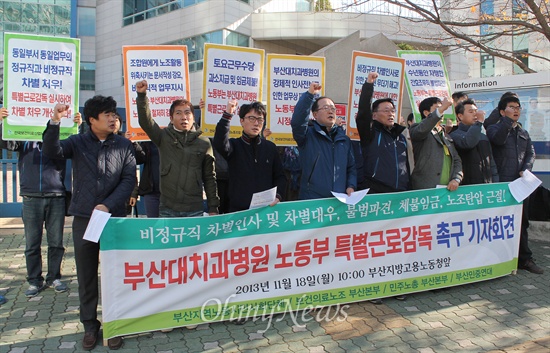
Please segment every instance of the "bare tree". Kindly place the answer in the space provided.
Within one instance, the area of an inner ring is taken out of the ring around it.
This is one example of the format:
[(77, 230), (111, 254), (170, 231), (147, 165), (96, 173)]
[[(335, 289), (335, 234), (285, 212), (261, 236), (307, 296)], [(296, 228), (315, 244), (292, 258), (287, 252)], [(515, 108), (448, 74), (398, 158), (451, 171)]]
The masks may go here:
[[(476, 53), (484, 52), (489, 55), (513, 62), (526, 73), (537, 72), (530, 67), (527, 60), (521, 60), (529, 57), (550, 63), (550, 59), (536, 47), (545, 48), (550, 44), (550, 16), (548, 0), (485, 0), (477, 1), (451, 0), (431, 1), (405, 0), (380, 0), (397, 10), (397, 15), (400, 19), (419, 23), (427, 21), (442, 27), (444, 35), (426, 32), (418, 37), (423, 40), (438, 41), (450, 50), (464, 50)], [(515, 51), (512, 45), (512, 37), (517, 40), (529, 36), (530, 52), (521, 52)], [(371, 0), (356, 0), (345, 6), (348, 10), (354, 7), (358, 8)], [(406, 12), (417, 14), (416, 18), (399, 15)], [(342, 9), (333, 9), (337, 11)]]

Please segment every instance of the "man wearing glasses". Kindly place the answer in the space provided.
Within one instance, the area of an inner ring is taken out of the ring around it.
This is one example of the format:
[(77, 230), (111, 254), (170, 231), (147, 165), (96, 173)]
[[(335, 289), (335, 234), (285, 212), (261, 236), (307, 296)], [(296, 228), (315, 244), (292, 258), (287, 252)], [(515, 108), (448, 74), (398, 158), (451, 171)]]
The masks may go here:
[[(487, 135), (492, 145), (493, 153), (499, 176), (500, 182), (510, 182), (522, 176), (525, 170), (531, 171), (535, 160), (535, 150), (528, 132), (521, 127), (518, 123), (521, 113), (521, 105), (518, 96), (505, 96), (499, 102), (498, 107), (501, 117), (498, 122), (487, 127)], [(528, 208), (528, 198), (524, 200), (519, 250), (518, 267), (536, 274), (543, 274), (543, 269), (536, 265), (532, 258), (532, 253), (528, 245), (528, 234), (527, 229), (529, 225), (527, 212)]]
[(160, 158), (160, 194), (159, 216), (163, 218), (170, 217), (191, 217), (203, 215), (203, 186), (206, 195), (209, 215), (218, 214), (219, 199), (217, 195), (213, 149), (208, 138), (201, 136), (202, 132), (195, 126), (194, 109), (192, 103), (184, 99), (175, 100), (170, 107), (170, 124), (165, 128), (160, 128), (152, 118), (147, 97), (147, 81), (143, 80), (136, 84), (138, 119), (140, 126), (147, 134), (153, 143), (158, 147)]
[[(357, 174), (351, 141), (342, 128), (336, 124), (336, 108), (333, 101), (326, 97), (315, 98), (322, 88), (318, 82), (312, 82), (308, 90), (302, 94), (295, 107), (291, 122), (293, 137), (297, 143), (299, 149), (302, 172), (299, 198), (303, 200), (332, 197), (332, 191), (349, 195), (357, 189)], [(315, 120), (310, 121), (310, 112), (311, 112)]]
[(275, 144), (261, 137), (266, 115), (266, 107), (260, 102), (253, 102), (249, 104), (243, 104), (239, 109), (240, 123), (243, 129), (242, 134), (239, 138), (229, 138), (230, 125), (232, 117), (237, 112), (237, 100), (229, 100), (226, 109), (216, 127), (213, 142), (214, 147), (228, 163), (229, 183), (229, 213), (248, 209), (254, 193), (268, 190), (277, 187), (276, 200), (270, 205), (272, 206), (282, 200), (286, 184), (286, 179), (282, 163)]
[(384, 98), (376, 100), (371, 106), (371, 101), (374, 91), (374, 83), (379, 74), (375, 72), (369, 72), (366, 81), (363, 85), (360, 97), (356, 119), (357, 127), (360, 137), (363, 159), (364, 181), (360, 189), (370, 188), (369, 193), (380, 193), (404, 191), (409, 190), (410, 186), (409, 178), (410, 170), (408, 161), (407, 142), (405, 137), (402, 133), (406, 128), (398, 124), (396, 120), (396, 108), (391, 98)]

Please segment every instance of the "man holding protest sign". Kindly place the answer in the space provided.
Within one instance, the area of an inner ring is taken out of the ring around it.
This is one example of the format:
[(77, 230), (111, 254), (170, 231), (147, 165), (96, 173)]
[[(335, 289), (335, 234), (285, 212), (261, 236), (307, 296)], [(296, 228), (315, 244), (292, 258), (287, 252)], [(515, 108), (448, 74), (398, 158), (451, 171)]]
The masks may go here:
[(136, 82), (137, 99), (136, 99), (139, 123), (154, 144), (158, 147), (160, 158), (160, 198), (159, 213), (160, 217), (191, 217), (203, 215), (203, 186), (206, 194), (209, 215), (218, 214), (219, 199), (217, 193), (215, 170), (215, 160), (212, 147), (208, 138), (201, 136), (202, 132), (195, 126), (194, 109), (192, 103), (184, 99), (175, 100), (170, 107), (170, 123), (166, 128), (162, 128), (153, 120), (147, 97), (147, 80)]
[[(315, 98), (321, 90), (322, 86), (316, 82), (312, 82), (308, 90), (301, 95), (292, 115), (291, 124), (293, 136), (298, 146), (302, 168), (300, 192), (300, 200), (332, 197), (332, 191), (349, 195), (357, 189), (357, 173), (351, 141), (342, 128), (336, 124), (336, 108), (334, 102), (328, 97)], [(313, 113), (314, 120), (310, 121), (310, 113)]]
[(242, 105), (239, 110), (240, 123), (243, 129), (241, 137), (229, 139), (230, 122), (237, 109), (237, 100), (229, 100), (226, 109), (216, 127), (213, 143), (215, 148), (228, 163), (229, 179), (229, 212), (233, 212), (248, 209), (254, 193), (265, 191), (277, 186), (277, 196), (272, 206), (281, 201), (286, 185), (286, 179), (278, 151), (274, 143), (262, 138), (262, 131), (266, 116), (266, 108), (260, 101)]
[[(18, 165), (20, 180), (20, 194), (23, 198), (22, 217), (24, 226), (26, 246), (25, 253), (27, 272), (27, 279), (29, 286), (24, 295), (29, 298), (36, 296), (40, 291), (50, 286), (57, 292), (64, 292), (68, 290), (67, 285), (61, 281), (61, 265), (65, 250), (63, 246), (63, 231), (66, 212), (66, 187), (64, 182), (66, 171), (66, 160), (49, 159), (43, 153), (42, 142), (36, 141), (2, 141), (2, 120), (9, 115), (7, 110), (4, 106), (0, 111), (0, 148), (18, 152)], [(42, 274), (42, 259), (41, 248), (44, 226), (47, 232), (48, 254), (48, 271), (44, 282)], [(74, 117), (74, 122), (80, 125), (82, 120), (79, 112)]]
[[(80, 320), (84, 326), (85, 332), (82, 344), (83, 350), (91, 350), (96, 346), (101, 324), (97, 319), (97, 309), (99, 297), (98, 273), (99, 259), (99, 243), (88, 241), (83, 238), (91, 216), (94, 210), (111, 213), (114, 217), (126, 217), (126, 203), (134, 189), (136, 177), (136, 165), (133, 147), (131, 141), (114, 133), (116, 126), (116, 101), (111, 97), (95, 96), (85, 102), (84, 109), (85, 120), (90, 128), (85, 134), (72, 135), (60, 142), (59, 135), (61, 119), (68, 117), (69, 105), (57, 104), (54, 108), (54, 113), (43, 134), (43, 149), (46, 156), (57, 159), (72, 159), (73, 182), (73, 195), (68, 213), (74, 216), (72, 227), (80, 302)], [(108, 339), (109, 349), (119, 349), (123, 343), (121, 336)]]

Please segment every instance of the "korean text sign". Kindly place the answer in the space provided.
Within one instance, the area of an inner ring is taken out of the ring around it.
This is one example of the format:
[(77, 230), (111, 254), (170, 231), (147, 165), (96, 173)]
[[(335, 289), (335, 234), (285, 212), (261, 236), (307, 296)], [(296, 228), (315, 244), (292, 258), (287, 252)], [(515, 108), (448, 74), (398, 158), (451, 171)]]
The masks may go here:
[(139, 125), (137, 113), (136, 97), (137, 95), (135, 87), (137, 82), (146, 80), (148, 84), (147, 95), (153, 120), (161, 127), (167, 126), (170, 121), (169, 109), (173, 101), (180, 99), (190, 100), (190, 88), (188, 66), (187, 46), (171, 46), (123, 46), (123, 54), (124, 76), (127, 119), (127, 130), (132, 132), (132, 141), (146, 141), (150, 139)]
[[(421, 101), (430, 97), (437, 97), (442, 100), (446, 97), (451, 101), (450, 86), (448, 75), (443, 56), (441, 52), (417, 51), (408, 51), (398, 50), (397, 55), (405, 60), (405, 76), (412, 108), (415, 117), (415, 121), (421, 121), (421, 115), (418, 108)], [(444, 114), (445, 121), (449, 119), (456, 121), (454, 111), (451, 106)]]
[(460, 187), (455, 193), (442, 188), (380, 195), (367, 195), (357, 205), (345, 205), (334, 198), (280, 203), (275, 206), (209, 217), (156, 219), (136, 218), (111, 218), (101, 236), (102, 296), (104, 334), (106, 338), (115, 336), (228, 319), (238, 316), (257, 316), (313, 306), (322, 306), (360, 301), (486, 280), (508, 274), (516, 268), (522, 207), (510, 194), (507, 183)]
[(290, 123), (294, 108), (301, 94), (307, 91), (312, 82), (317, 82), (324, 86), (325, 68), (325, 57), (320, 57), (289, 55), (271, 54), (267, 54), (268, 92), (267, 104), (268, 112), (268, 126), (273, 134), (267, 138), (278, 145), (297, 145), (291, 133)]
[[(260, 49), (221, 45), (206, 43), (204, 53), (203, 98), (205, 102), (205, 107), (201, 116), (201, 127), (205, 136), (213, 137), (216, 126), (227, 106), (228, 100), (237, 100), (240, 105), (262, 100), (262, 92), (264, 64), (264, 50)], [(238, 118), (231, 120), (230, 137), (238, 137), (241, 133), (241, 126)]]
[(54, 37), (9, 33), (4, 33), (4, 105), (8, 110), (8, 115), (3, 124), (3, 140), (19, 140), (40, 141), (48, 120), (52, 117), (54, 106), (59, 103), (70, 106), (69, 116), (61, 121), (60, 138), (65, 138), (77, 132), (77, 126), (73, 121), (74, 113), (78, 111), (79, 76), (80, 68), (80, 40), (72, 38)]
[(350, 81), (350, 90), (348, 98), (348, 110), (347, 135), (354, 140), (359, 140), (359, 135), (355, 119), (357, 114), (359, 101), (363, 83), (367, 81), (368, 74), (371, 72), (377, 72), (379, 76), (374, 83), (374, 93), (372, 98), (372, 102), (384, 98), (391, 98), (396, 106), (396, 118), (400, 116), (404, 76), (404, 59), (376, 54), (354, 51), (352, 58), (352, 69)]

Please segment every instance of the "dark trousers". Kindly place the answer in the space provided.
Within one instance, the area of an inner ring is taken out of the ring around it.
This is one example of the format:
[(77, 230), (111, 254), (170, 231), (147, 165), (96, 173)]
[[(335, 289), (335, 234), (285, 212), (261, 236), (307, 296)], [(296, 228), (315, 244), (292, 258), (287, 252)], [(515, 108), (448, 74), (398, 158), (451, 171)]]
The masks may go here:
[(523, 201), (523, 207), (521, 224), (521, 228), (519, 248), (518, 262), (520, 265), (524, 264), (532, 258), (532, 252), (529, 247), (528, 242), (528, 236), (529, 218), (528, 214), (529, 206), (529, 202), (530, 196)]
[(154, 193), (147, 194), (142, 196), (144, 203), (147, 218), (159, 218), (160, 193), (152, 192)]
[(43, 229), (46, 228), (48, 249), (47, 253), (48, 261), (47, 267), (46, 282), (50, 283), (57, 279), (61, 279), (61, 272), (60, 270), (65, 250), (63, 246), (63, 232), (65, 216), (65, 197), (35, 197), (23, 196), (22, 217), (26, 242), (25, 251), (27, 274), (27, 280), (31, 285), (42, 286), (44, 279), (42, 272), (42, 258), (41, 245), (43, 237)]
[(97, 309), (99, 297), (98, 269), (99, 261), (99, 243), (91, 242), (83, 239), (84, 234), (90, 218), (75, 216), (72, 225), (73, 237), (77, 275), (79, 291), (80, 311), (80, 320), (84, 326), (85, 332), (98, 331), (101, 325), (97, 318)]

